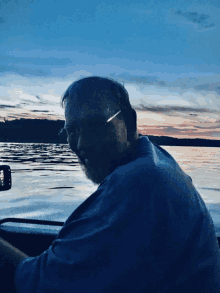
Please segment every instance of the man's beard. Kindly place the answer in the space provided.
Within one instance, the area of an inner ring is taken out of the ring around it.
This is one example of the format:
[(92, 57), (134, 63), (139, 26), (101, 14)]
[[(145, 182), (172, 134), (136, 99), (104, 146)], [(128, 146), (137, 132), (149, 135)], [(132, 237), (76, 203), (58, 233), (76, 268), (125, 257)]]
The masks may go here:
[(105, 179), (107, 175), (105, 177), (103, 170), (103, 168), (95, 166), (96, 165), (87, 165), (83, 164), (81, 160), (79, 158), (79, 162), (83, 171), (87, 178), (93, 182), (95, 184), (99, 184)]
[(135, 153), (134, 147), (128, 148), (125, 152), (121, 153), (116, 149), (112, 146), (108, 152), (105, 148), (105, 151), (97, 153), (98, 154), (93, 153), (87, 161), (81, 157), (77, 154), (78, 159), (83, 171), (88, 179), (92, 181), (95, 184), (99, 184), (118, 167), (121, 165), (125, 164), (132, 160), (133, 156)]
[(83, 159), (78, 156), (78, 159), (82, 169), (88, 179), (92, 181), (95, 184), (99, 184), (110, 174), (115, 170), (119, 164), (118, 160), (111, 158), (107, 157), (103, 158), (104, 157), (97, 156), (96, 159), (90, 159), (87, 161)]

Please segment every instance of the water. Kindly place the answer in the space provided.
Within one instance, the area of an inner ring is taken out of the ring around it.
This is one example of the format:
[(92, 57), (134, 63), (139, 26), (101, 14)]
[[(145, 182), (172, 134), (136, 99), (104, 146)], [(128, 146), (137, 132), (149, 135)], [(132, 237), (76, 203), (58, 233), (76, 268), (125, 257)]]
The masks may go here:
[[(75, 156), (66, 144), (38, 144), (28, 143), (24, 144), (18, 143), (0, 143), (0, 151), (1, 155), (0, 164), (6, 164), (10, 166), (12, 171), (12, 189), (8, 191), (4, 191), (0, 193), (0, 200), (1, 210), (0, 219), (7, 217), (29, 218), (61, 221), (65, 221), (77, 206), (81, 203), (93, 192), (97, 189), (97, 185), (93, 185), (83, 174)], [(199, 192), (206, 204), (211, 214), (217, 231), (220, 231), (220, 148), (163, 146), (176, 160), (182, 168), (192, 179)]]
[(12, 171), (12, 189), (0, 193), (1, 214), (0, 219), (7, 217), (14, 217), (50, 220), (65, 221), (75, 208), (89, 196), (93, 192), (98, 188), (89, 181), (86, 179), (78, 164), (76, 156), (70, 150), (67, 144), (36, 144), (28, 143), (24, 144), (18, 143), (0, 143), (0, 151), (2, 155), (0, 162), (9, 165)]

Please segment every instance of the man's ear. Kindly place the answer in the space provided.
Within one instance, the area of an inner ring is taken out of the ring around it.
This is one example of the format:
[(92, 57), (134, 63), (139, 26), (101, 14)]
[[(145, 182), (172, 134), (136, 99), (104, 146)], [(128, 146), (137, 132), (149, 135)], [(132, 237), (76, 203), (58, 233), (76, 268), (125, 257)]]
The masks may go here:
[(136, 112), (132, 107), (131, 112), (131, 117), (130, 115), (129, 120), (127, 124), (128, 130), (127, 128), (128, 134), (128, 141), (132, 141), (133, 140), (137, 130), (137, 116)]
[(135, 126), (137, 123), (136, 124), (137, 121), (137, 116), (136, 112), (132, 107), (132, 117), (135, 122)]

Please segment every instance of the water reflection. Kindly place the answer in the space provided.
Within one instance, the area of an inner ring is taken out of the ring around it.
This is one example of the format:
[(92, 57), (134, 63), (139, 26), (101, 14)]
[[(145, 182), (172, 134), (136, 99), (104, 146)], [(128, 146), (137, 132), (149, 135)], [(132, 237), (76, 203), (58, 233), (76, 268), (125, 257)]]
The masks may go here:
[[(4, 143), (0, 143), (0, 148), (1, 156), (0, 163), (10, 165), (12, 172), (12, 178), (13, 184), (11, 190), (0, 193), (1, 214), (1, 218), (8, 216), (33, 218), (64, 221), (76, 207), (98, 188), (92, 184), (84, 175), (78, 163), (77, 157), (74, 155), (67, 144)], [(219, 206), (220, 200), (220, 148), (161, 146), (165, 149), (173, 156), (182, 168), (192, 179), (194, 184), (200, 193), (211, 213), (214, 223), (218, 226), (217, 222), (220, 222), (220, 210)]]
[(8, 162), (6, 163), (15, 162), (25, 163), (34, 162), (48, 164), (55, 164), (70, 163), (75, 166), (78, 162), (77, 158), (71, 152), (67, 144), (45, 144), (23, 143), (25, 144), (17, 143), (0, 143), (0, 151), (2, 154), (1, 158), (1, 162)]

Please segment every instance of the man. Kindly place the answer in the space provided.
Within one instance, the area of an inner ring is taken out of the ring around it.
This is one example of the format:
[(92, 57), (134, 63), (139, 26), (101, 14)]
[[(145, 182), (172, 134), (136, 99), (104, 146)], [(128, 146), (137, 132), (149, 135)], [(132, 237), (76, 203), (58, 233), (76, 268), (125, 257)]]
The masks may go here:
[(15, 280), (16, 292), (156, 292), (166, 292), (171, 293), (192, 291), (193, 292), (209, 292), (216, 293), (220, 291), (220, 255), (212, 220), (202, 199), (195, 188), (190, 177), (185, 174), (170, 154), (144, 137), (138, 134), (136, 126), (136, 113), (131, 107), (127, 93), (123, 86), (109, 79), (97, 77), (88, 77), (73, 83), (66, 91), (62, 100), (65, 110), (65, 126), (70, 147), (77, 155), (85, 173), (94, 183), (99, 184), (98, 189), (75, 210), (65, 223), (58, 236), (49, 249), (37, 257), (25, 257), (16, 263)]

